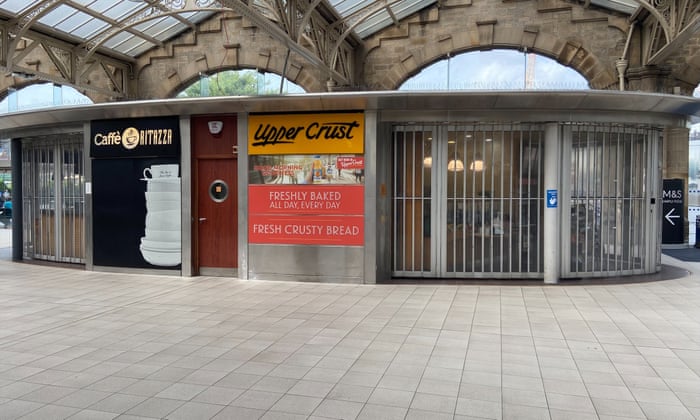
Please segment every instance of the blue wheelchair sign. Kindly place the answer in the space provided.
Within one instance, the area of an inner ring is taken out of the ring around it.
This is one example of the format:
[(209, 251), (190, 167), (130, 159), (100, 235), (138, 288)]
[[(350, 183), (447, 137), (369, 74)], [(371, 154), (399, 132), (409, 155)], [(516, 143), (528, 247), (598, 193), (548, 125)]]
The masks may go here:
[(557, 190), (553, 189), (546, 191), (546, 202), (547, 208), (556, 208), (558, 203), (558, 197)]

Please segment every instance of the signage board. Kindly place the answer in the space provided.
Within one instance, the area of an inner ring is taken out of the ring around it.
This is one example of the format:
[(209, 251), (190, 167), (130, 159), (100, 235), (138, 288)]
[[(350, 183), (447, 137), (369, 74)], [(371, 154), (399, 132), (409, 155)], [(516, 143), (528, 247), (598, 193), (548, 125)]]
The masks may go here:
[(364, 113), (316, 113), (314, 114), (278, 114), (250, 115), (248, 121), (248, 155), (256, 155), (351, 154), (364, 154)]
[(176, 270), (181, 268), (181, 219), (180, 138), (178, 117), (123, 119), (92, 121), (90, 153), (92, 158), (92, 183), (86, 183), (86, 194), (92, 194), (93, 238), (93, 263), (97, 266), (104, 266)]
[(334, 245), (349, 246), (359, 246), (364, 244), (364, 187), (360, 185), (249, 185), (249, 242), (260, 244)]
[(121, 119), (97, 120), (91, 122), (90, 131), (90, 157), (95, 158), (146, 157), (178, 157), (180, 153), (180, 144), (179, 121), (178, 117), (163, 117), (157, 118)]
[(362, 246), (364, 242), (364, 143), (364, 117), (362, 113), (344, 113), (328, 114), (263, 115), (253, 115), (249, 117), (248, 234), (248, 242), (254, 244), (344, 246)]
[(546, 191), (546, 207), (549, 208), (557, 208), (558, 202), (558, 197), (557, 190), (555, 189), (551, 189)]
[(685, 202), (685, 191), (683, 179), (663, 179), (662, 201), (663, 205), (662, 216), (662, 244), (680, 244), (684, 242), (684, 220), (683, 213)]
[(256, 215), (249, 215), (249, 242), (260, 244), (281, 244), (314, 245), (359, 246), (364, 245), (364, 216), (328, 216), (312, 218), (305, 216), (283, 215), (279, 216), (273, 215)]
[(249, 212), (253, 214), (293, 214), (298, 215), (302, 214), (311, 215), (364, 215), (364, 188), (360, 185), (313, 186), (297, 185), (249, 185)]

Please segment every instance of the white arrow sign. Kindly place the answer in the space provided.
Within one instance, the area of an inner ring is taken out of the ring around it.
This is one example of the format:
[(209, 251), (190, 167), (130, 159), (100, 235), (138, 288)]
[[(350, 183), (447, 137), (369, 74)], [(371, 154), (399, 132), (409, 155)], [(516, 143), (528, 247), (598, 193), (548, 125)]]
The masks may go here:
[(675, 226), (675, 224), (672, 219), (675, 218), (680, 218), (680, 215), (672, 215), (674, 212), (675, 208), (671, 208), (671, 210), (665, 215), (665, 219), (672, 225)]

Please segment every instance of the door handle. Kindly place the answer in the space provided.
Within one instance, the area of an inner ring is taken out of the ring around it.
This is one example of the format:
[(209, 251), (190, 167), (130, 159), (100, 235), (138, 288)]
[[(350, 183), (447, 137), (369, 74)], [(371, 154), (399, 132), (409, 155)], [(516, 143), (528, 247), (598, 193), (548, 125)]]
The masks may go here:
[(199, 218), (199, 222), (202, 222), (207, 220), (207, 218)]

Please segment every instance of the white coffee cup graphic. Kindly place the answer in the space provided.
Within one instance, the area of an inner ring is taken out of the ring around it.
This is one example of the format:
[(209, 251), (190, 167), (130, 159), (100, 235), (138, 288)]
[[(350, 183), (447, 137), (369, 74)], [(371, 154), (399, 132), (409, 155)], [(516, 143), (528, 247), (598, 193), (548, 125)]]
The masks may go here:
[(181, 263), (181, 215), (180, 211), (181, 199), (179, 168), (179, 164), (162, 164), (146, 167), (143, 171), (143, 179), (146, 183), (145, 202), (146, 206), (145, 235), (141, 240), (140, 250), (144, 260), (154, 265), (163, 266), (173, 266)]
[(164, 192), (150, 191), (146, 191), (145, 196), (147, 204), (154, 201), (179, 201), (181, 195), (179, 191)]
[(146, 204), (147, 213), (167, 211), (180, 210), (180, 200), (148, 200)]
[(148, 228), (148, 226), (145, 230), (145, 234), (144, 239), (161, 242), (174, 242), (180, 244), (181, 238), (181, 233), (179, 229), (164, 230)]
[(149, 248), (141, 245), (140, 249), (143, 256), (145, 260), (151, 264), (159, 266), (175, 266), (181, 264), (181, 254), (180, 250), (152, 250)]
[(164, 164), (162, 165), (153, 165), (144, 169), (143, 174), (144, 179), (171, 178), (179, 178), (179, 164)]
[(147, 192), (180, 192), (180, 178), (148, 178), (147, 181)]
[(179, 242), (169, 241), (156, 241), (144, 238), (143, 237), (141, 241), (142, 248), (146, 248), (152, 251), (179, 251), (181, 247)]
[(180, 209), (177, 210), (161, 211), (152, 211), (147, 213), (145, 223), (145, 229), (164, 230), (175, 230), (179, 231), (181, 227)]

